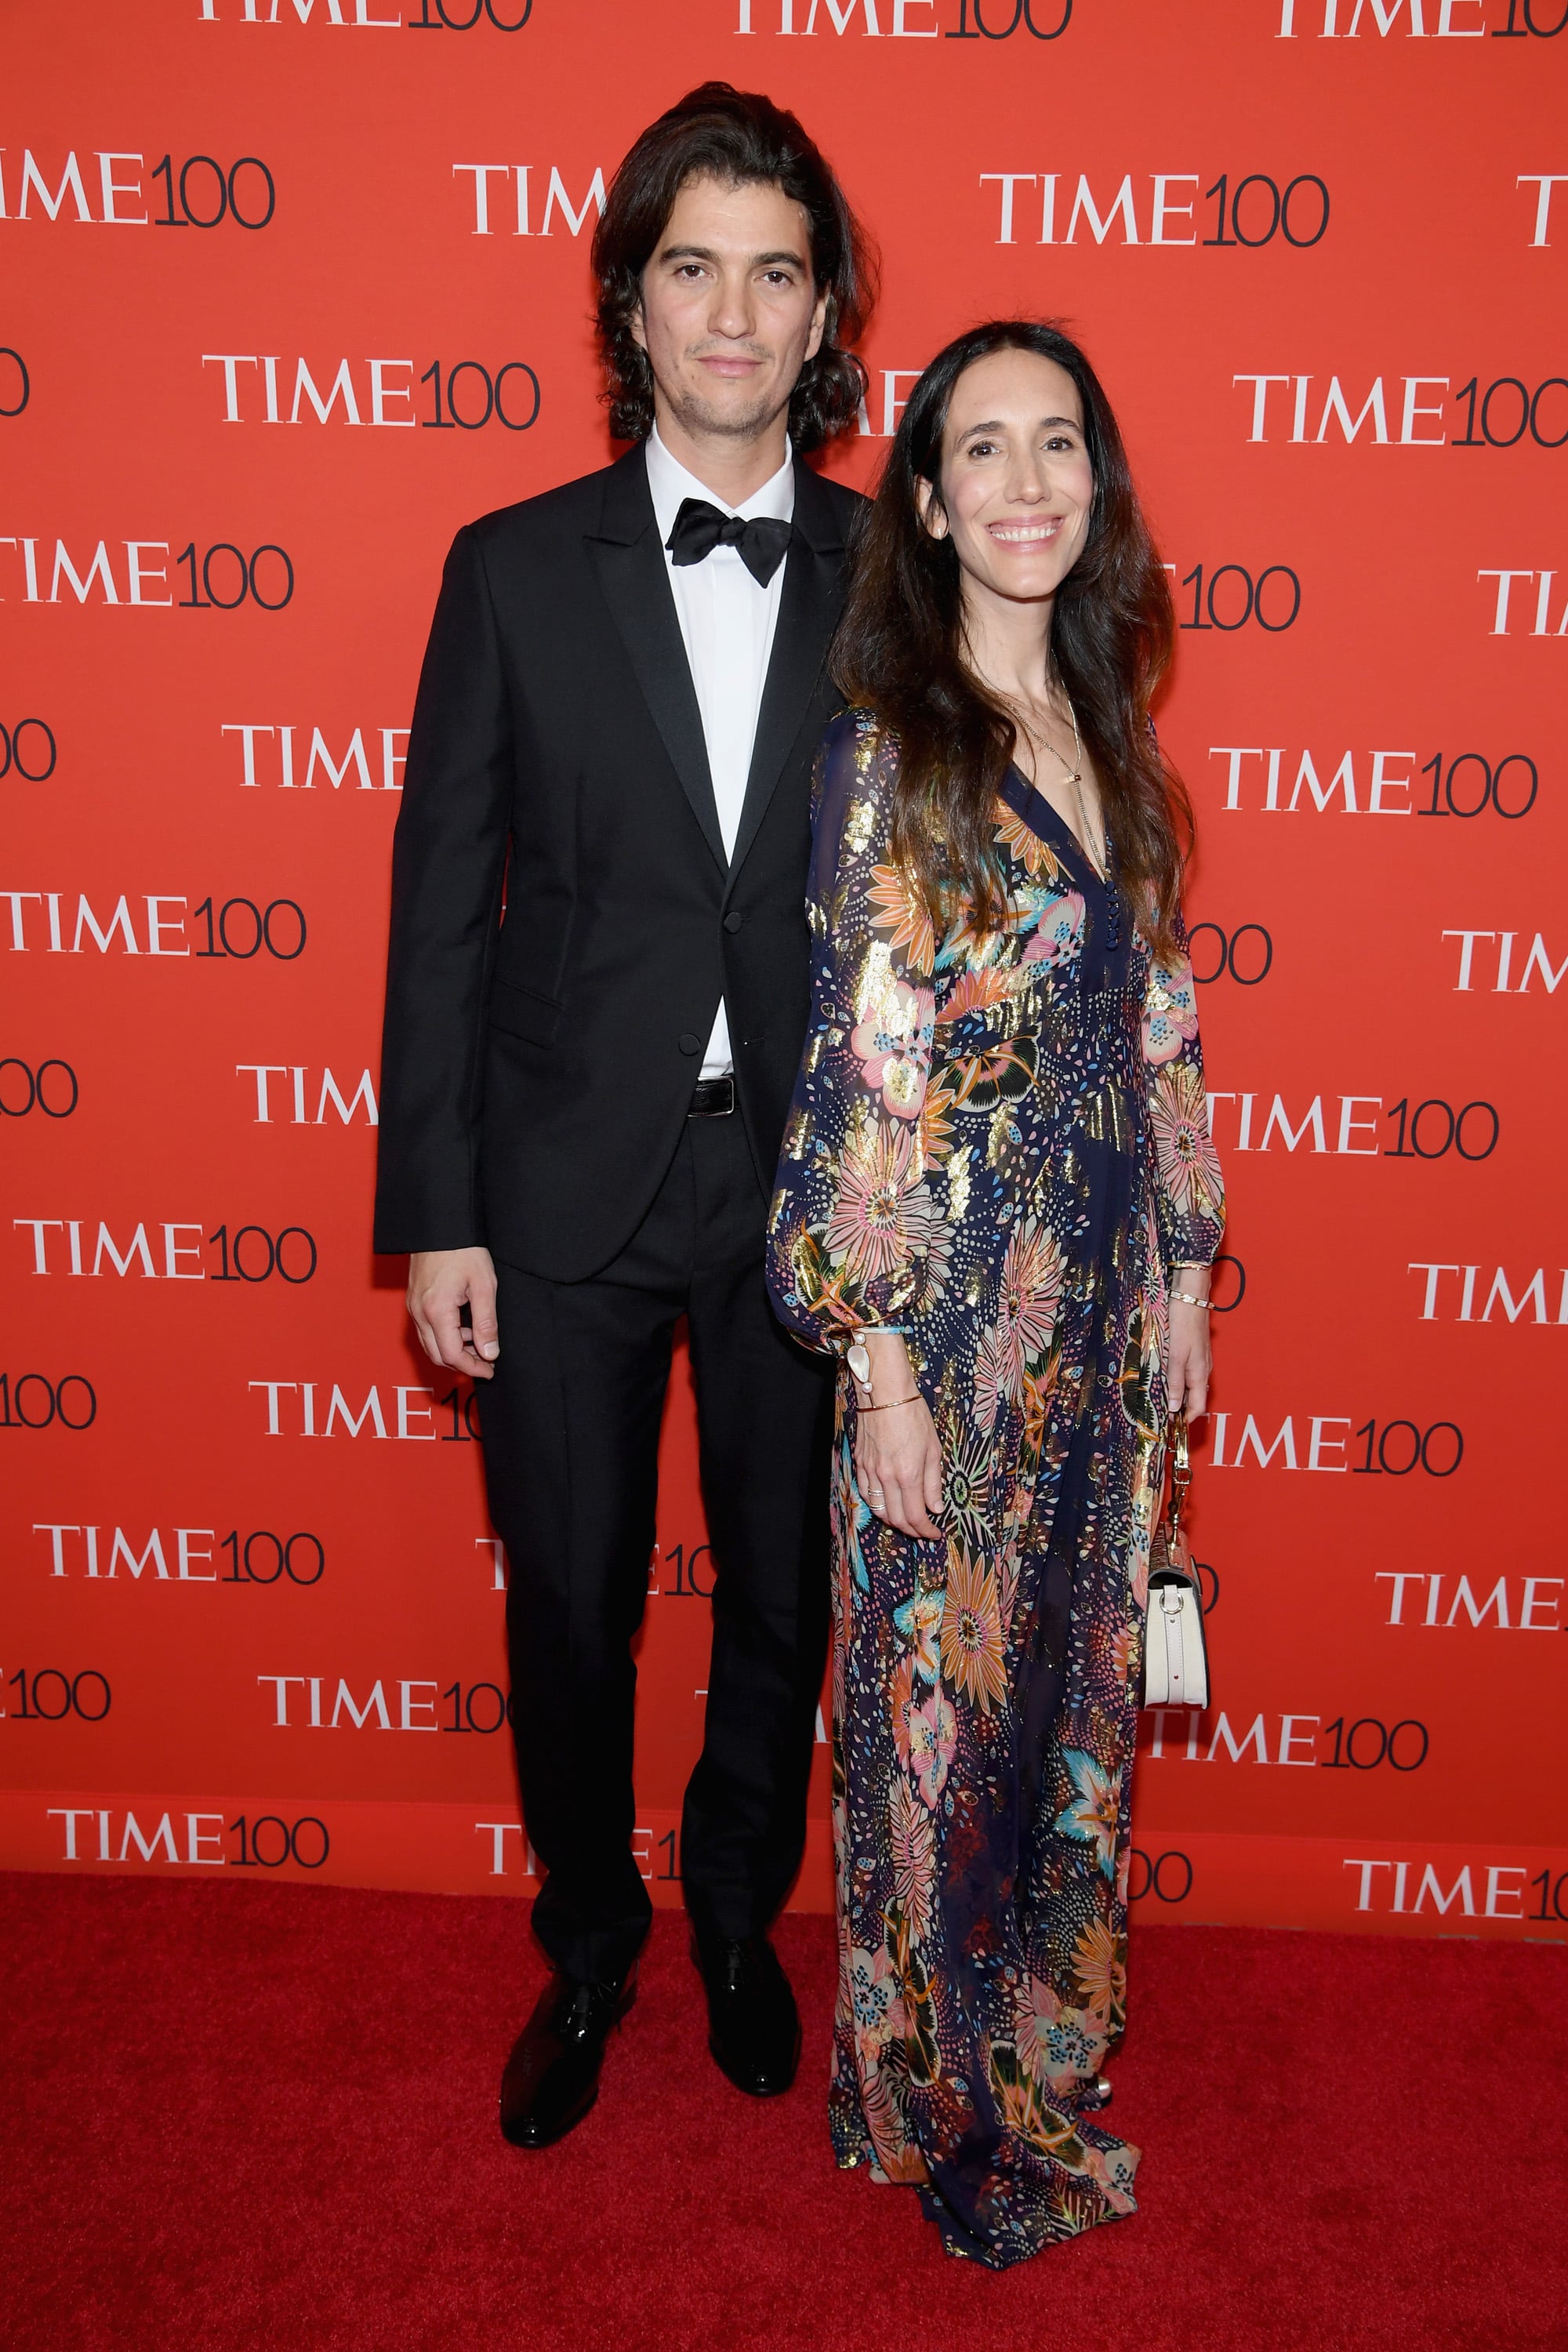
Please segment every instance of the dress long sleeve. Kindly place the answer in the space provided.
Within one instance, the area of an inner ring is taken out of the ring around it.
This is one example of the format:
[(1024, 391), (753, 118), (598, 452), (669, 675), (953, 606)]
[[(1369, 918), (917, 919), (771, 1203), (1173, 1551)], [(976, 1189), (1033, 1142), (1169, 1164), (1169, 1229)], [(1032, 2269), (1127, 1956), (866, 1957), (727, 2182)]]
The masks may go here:
[(1154, 1206), (1165, 1264), (1208, 1265), (1218, 1252), (1224, 1223), (1224, 1184), (1210, 1129), (1194, 976), (1183, 924), (1179, 924), (1176, 952), (1151, 960), (1142, 1017), (1142, 1067), (1154, 1151)]
[(819, 751), (814, 788), (814, 848), (806, 909), (813, 940), (811, 1019), (770, 1215), (769, 1286), (777, 1313), (802, 1340), (821, 1350), (841, 1353), (863, 1327), (900, 1328), (919, 1276), (932, 1219), (922, 1125), (933, 1052), (935, 937), (929, 912), (890, 861), (888, 844), (894, 753), (866, 714), (847, 713), (832, 724)]

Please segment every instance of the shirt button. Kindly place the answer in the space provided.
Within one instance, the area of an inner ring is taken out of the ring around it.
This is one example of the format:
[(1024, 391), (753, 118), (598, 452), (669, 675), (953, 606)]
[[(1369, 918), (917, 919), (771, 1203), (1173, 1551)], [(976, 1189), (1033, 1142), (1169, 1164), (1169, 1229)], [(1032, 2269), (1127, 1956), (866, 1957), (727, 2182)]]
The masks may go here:
[(694, 1055), (700, 1051), (702, 1041), (695, 1033), (684, 1032), (678, 1038), (679, 1050), (685, 1055)]
[(737, 911), (731, 910), (724, 915), (723, 925), (726, 931), (732, 935), (739, 932), (742, 927), (742, 916)]

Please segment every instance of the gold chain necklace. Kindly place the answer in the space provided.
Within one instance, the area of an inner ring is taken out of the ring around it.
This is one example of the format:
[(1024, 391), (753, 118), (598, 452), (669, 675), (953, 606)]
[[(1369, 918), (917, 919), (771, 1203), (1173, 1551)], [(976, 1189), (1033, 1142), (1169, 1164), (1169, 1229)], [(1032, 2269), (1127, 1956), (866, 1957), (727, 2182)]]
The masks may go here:
[(1042, 736), (1040, 740), (1068, 773), (1078, 815), (1078, 835), (1085, 855), (1097, 876), (1103, 881), (1106, 877), (1106, 866), (1102, 852), (1097, 848), (1090, 826), (1082, 790), (1083, 751), (1080, 732), (1072, 702), (1064, 691), (1063, 698), (1066, 703), (1073, 730), (1075, 751), (1074, 761), (1070, 763), (1050, 740)]

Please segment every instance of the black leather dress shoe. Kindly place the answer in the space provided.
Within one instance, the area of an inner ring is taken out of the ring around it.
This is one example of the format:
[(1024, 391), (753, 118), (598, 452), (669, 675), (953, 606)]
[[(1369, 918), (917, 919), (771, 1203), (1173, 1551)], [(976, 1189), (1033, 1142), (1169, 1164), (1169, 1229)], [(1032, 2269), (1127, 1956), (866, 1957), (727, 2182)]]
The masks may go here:
[(507, 2141), (520, 2147), (542, 2148), (563, 2137), (589, 2111), (596, 2099), (605, 2042), (612, 2028), (631, 2006), (636, 1991), (635, 1969), (625, 1979), (597, 1983), (579, 1981), (561, 1971), (552, 1976), (511, 2052), (503, 2074), (500, 2105), (500, 2129)]
[(801, 2032), (795, 1996), (774, 1951), (764, 1937), (740, 1940), (694, 1937), (692, 1953), (706, 1988), (710, 2021), (710, 2050), (720, 2068), (736, 2087), (753, 2096), (766, 2097), (788, 2091), (795, 2078), (801, 2051)]

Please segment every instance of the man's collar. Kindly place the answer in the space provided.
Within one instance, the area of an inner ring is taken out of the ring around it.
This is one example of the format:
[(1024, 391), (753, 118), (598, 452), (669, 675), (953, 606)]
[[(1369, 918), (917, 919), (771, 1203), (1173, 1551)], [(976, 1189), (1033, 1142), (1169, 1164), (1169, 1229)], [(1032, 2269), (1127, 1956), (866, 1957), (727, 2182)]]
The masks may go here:
[[(645, 442), (632, 446), (597, 475), (603, 492), (595, 528), (590, 529), (586, 536), (614, 545), (631, 546), (657, 530)], [(798, 454), (794, 460), (795, 504), (793, 518), (794, 535), (818, 555), (830, 556), (843, 553), (849, 518), (844, 498)]]
[(745, 520), (768, 518), (791, 520), (795, 504), (795, 470), (793, 454), (789, 454), (776, 473), (737, 507), (707, 487), (670, 453), (654, 426), (645, 445), (647, 478), (660, 541), (667, 542), (683, 500), (695, 498)]

